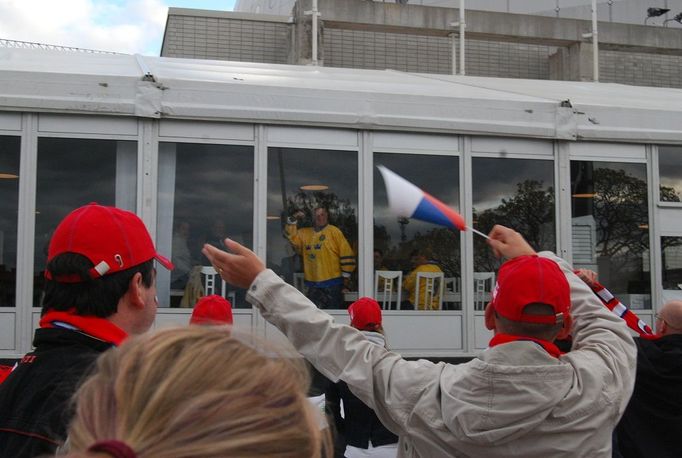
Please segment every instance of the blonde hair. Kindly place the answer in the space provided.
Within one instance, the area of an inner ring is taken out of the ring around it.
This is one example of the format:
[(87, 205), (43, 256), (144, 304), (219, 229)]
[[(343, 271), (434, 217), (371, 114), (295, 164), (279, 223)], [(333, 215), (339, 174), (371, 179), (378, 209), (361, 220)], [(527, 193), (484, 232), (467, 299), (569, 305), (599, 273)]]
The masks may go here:
[(309, 375), (301, 359), (280, 349), (269, 348), (264, 342), (250, 335), (239, 335), (225, 327), (188, 327), (168, 329), (128, 339), (120, 348), (108, 351), (98, 359), (95, 373), (83, 384), (75, 395), (76, 412), (69, 429), (69, 451), (75, 455), (84, 452), (96, 441), (114, 439), (124, 442), (134, 450), (139, 458), (230, 457), (320, 457), (323, 449), (329, 448), (329, 436), (322, 436), (316, 414), (306, 398), (309, 381)]

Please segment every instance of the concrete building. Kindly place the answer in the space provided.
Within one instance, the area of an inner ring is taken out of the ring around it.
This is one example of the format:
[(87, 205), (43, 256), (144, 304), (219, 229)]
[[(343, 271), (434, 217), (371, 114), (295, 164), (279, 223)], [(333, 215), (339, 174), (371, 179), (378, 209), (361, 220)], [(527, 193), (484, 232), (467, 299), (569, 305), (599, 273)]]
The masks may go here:
[[(364, 0), (319, 0), (318, 65), (333, 67), (394, 70), (412, 72), (446, 74), (453, 72), (453, 48), (459, 53), (456, 29), (450, 25), (460, 19), (456, 8), (375, 2)], [(465, 70), (466, 75), (535, 79), (586, 81), (594, 79), (592, 39), (584, 36), (593, 28), (589, 20), (466, 9)], [(239, 12), (223, 12), (170, 8), (161, 56), (308, 65), (312, 62), (311, 29), (311, 0), (299, 0), (284, 16), (278, 2), (262, 2), (272, 6), (267, 11), (278, 12), (276, 16)], [(673, 20), (668, 27), (642, 25), (642, 20), (632, 23), (607, 22), (608, 14), (599, 14), (599, 81), (659, 87), (682, 87), (682, 26)], [(625, 3), (616, 2), (611, 7), (625, 8)], [(240, 2), (241, 9), (247, 9), (246, 2)]]

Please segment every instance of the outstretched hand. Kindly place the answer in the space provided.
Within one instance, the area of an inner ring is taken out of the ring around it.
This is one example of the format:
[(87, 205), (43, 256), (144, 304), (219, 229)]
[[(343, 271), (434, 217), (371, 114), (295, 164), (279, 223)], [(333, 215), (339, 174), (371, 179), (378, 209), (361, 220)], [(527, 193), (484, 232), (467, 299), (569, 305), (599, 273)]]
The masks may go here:
[(511, 229), (501, 225), (495, 225), (489, 234), (490, 239), (487, 241), (497, 258), (503, 257), (508, 259), (512, 259), (519, 256), (536, 254), (535, 250), (528, 244), (521, 234)]
[(230, 252), (225, 251), (208, 244), (203, 245), (202, 252), (209, 260), (224, 281), (241, 288), (248, 288), (255, 279), (259, 273), (265, 270), (265, 265), (254, 252), (240, 244), (230, 239), (225, 239), (224, 243)]

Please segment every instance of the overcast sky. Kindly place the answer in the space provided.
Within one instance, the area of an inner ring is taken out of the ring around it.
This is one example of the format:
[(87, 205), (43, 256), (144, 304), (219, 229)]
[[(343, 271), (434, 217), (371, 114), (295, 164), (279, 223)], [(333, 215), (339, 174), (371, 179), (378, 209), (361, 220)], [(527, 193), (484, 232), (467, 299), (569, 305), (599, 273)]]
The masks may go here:
[(159, 55), (167, 15), (168, 7), (179, 7), (231, 11), (236, 0), (0, 0), (0, 39), (5, 39), (43, 43), (125, 53), (138, 53), (146, 55)]

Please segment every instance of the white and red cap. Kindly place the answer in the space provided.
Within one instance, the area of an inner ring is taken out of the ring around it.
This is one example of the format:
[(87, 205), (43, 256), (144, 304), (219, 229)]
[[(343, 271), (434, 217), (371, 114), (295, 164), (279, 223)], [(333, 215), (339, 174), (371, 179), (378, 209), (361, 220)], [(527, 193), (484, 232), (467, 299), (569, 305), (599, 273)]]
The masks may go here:
[[(95, 265), (90, 271), (90, 277), (96, 278), (132, 268), (155, 258), (161, 265), (169, 270), (173, 270), (173, 264), (168, 259), (157, 252), (147, 229), (142, 220), (132, 212), (95, 203), (91, 203), (73, 211), (64, 218), (57, 227), (51, 239), (48, 251), (48, 264), (55, 257), (64, 253), (76, 253), (88, 258)], [(84, 280), (76, 275), (68, 275), (55, 278), (57, 282), (76, 283)], [(46, 278), (53, 279), (51, 274), (47, 269), (45, 273)]]

